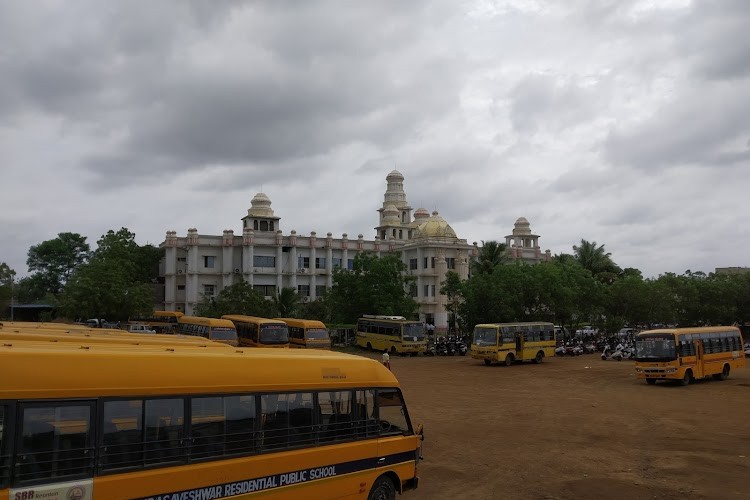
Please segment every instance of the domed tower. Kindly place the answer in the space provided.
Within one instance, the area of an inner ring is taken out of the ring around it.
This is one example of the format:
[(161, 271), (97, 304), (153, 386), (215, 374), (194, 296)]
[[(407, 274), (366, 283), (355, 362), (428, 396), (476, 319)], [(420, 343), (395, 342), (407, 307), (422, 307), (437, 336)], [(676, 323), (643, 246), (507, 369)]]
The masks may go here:
[(527, 262), (532, 263), (548, 260), (546, 256), (542, 254), (539, 245), (539, 240), (540, 236), (532, 233), (529, 221), (523, 217), (519, 217), (516, 221), (511, 235), (505, 236), (505, 241), (510, 253), (511, 258), (523, 260)]
[[(382, 241), (388, 238), (401, 239), (408, 239), (408, 226), (411, 221), (411, 213), (412, 207), (409, 206), (403, 187), (404, 176), (398, 170), (394, 170), (386, 176), (387, 185), (382, 208), (378, 209), (379, 215), (379, 223), (376, 228), (377, 234)], [(396, 213), (392, 212), (395, 208)]]
[(280, 217), (276, 217), (271, 206), (271, 201), (265, 193), (260, 192), (255, 195), (251, 201), (251, 207), (247, 212), (247, 216), (243, 217), (243, 229), (249, 228), (259, 232), (275, 232), (280, 229)]
[(456, 239), (457, 237), (456, 233), (446, 220), (441, 217), (437, 211), (433, 211), (431, 216), (425, 219), (417, 226), (414, 238), (445, 238)]

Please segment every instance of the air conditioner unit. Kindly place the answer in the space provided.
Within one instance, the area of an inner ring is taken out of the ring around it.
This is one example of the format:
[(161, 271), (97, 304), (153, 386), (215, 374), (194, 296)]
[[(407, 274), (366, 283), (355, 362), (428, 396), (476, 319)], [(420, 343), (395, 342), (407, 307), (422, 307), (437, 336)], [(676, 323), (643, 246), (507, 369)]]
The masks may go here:
[(179, 274), (183, 274), (183, 270), (182, 269), (178, 269), (180, 270), (177, 270), (178, 275)]
[(302, 302), (305, 303), (309, 302), (310, 298), (309, 296), (303, 296), (302, 298)]
[(235, 274), (239, 274), (241, 272), (240, 268), (235, 268), (234, 271)]
[(307, 269), (305, 268), (299, 268), (298, 271), (298, 273), (306, 273), (307, 271)]

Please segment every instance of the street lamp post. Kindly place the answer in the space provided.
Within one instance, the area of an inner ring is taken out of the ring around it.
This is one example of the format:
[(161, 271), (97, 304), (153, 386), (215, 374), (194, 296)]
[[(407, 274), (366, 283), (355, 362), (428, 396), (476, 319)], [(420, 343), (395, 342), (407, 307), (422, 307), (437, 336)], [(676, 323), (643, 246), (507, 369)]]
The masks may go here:
[(12, 323), (14, 320), (14, 278), (15, 277), (11, 276), (11, 288), (10, 309), (10, 317)]

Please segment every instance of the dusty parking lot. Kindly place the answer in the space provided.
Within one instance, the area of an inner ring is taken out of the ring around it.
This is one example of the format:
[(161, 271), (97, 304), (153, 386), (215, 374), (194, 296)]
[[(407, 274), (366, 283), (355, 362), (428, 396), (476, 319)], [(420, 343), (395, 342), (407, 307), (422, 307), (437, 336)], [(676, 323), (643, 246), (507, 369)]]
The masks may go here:
[(651, 386), (635, 378), (632, 361), (602, 361), (597, 353), (575, 357), (547, 358), (541, 365), (488, 366), (469, 357), (390, 357), (393, 370), (401, 382), (412, 420), (425, 424), (424, 460), (420, 465), (421, 487), (403, 498), (456, 499), (540, 498), (545, 499), (653, 499), (750, 498), (750, 367), (735, 371), (727, 381), (707, 380), (685, 387), (663, 383)]

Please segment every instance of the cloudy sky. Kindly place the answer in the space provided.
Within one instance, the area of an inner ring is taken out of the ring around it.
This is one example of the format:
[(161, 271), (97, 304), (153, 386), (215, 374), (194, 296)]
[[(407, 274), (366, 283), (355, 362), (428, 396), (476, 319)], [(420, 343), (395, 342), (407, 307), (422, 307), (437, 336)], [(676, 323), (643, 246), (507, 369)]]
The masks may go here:
[(621, 267), (638, 267), (646, 276), (749, 265), (750, 157), (750, 2), (745, 0), (592, 0), (247, 2), (0, 0), (0, 260), (25, 276), (27, 249), (64, 231), (84, 234), (93, 248), (106, 230), (127, 227), (141, 244), (160, 244), (170, 229), (182, 236), (193, 226), (202, 234), (241, 233), (241, 221), (257, 191), (269, 195), (283, 231), (373, 237), (389, 171), (396, 168), (404, 174), (409, 204), (437, 211), (468, 241), (504, 240), (518, 217), (527, 217), (544, 250), (568, 254), (582, 238), (603, 245)]

